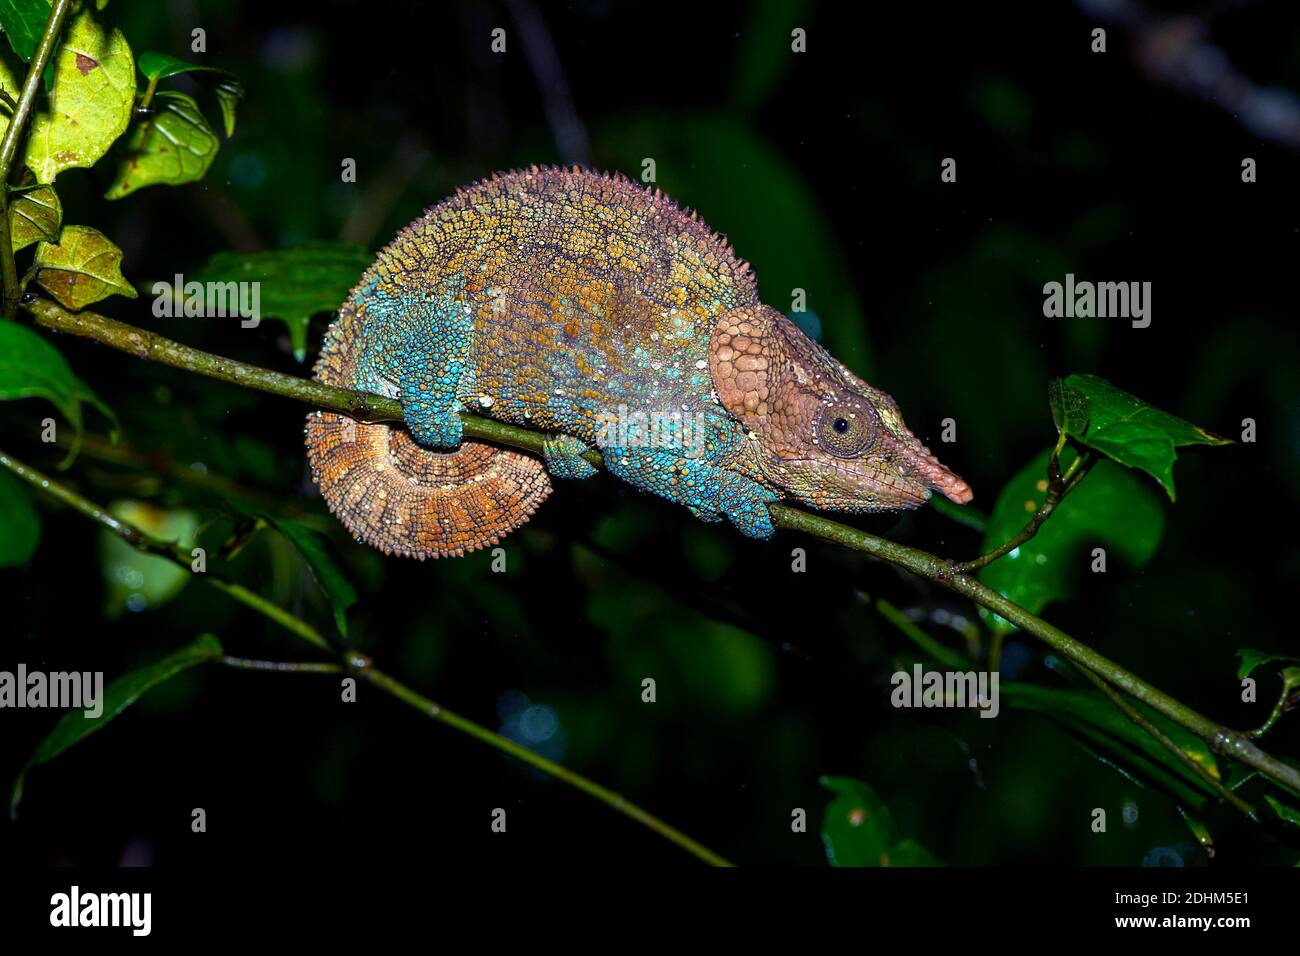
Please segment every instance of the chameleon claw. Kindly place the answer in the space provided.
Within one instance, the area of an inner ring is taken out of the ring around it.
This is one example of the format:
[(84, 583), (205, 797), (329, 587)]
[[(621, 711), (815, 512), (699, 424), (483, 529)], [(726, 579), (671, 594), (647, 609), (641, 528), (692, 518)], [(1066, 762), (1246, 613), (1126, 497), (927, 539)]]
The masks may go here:
[(597, 473), (597, 469), (585, 460), (582, 455), (591, 449), (583, 442), (570, 434), (559, 433), (547, 437), (543, 443), (543, 456), (549, 473), (556, 478), (567, 479), (584, 479)]

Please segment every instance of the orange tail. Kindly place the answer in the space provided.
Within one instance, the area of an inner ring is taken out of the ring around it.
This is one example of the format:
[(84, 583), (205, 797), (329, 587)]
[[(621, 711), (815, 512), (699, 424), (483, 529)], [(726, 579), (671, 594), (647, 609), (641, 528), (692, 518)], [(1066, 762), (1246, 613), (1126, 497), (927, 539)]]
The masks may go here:
[(467, 440), (455, 451), (439, 452), (420, 447), (403, 429), (382, 424), (361, 424), (333, 412), (311, 412), (305, 432), (313, 474), (331, 511), (360, 540), (388, 554), (418, 558), (456, 556), (494, 544), (527, 521), (552, 488), (543, 463), (532, 456)]

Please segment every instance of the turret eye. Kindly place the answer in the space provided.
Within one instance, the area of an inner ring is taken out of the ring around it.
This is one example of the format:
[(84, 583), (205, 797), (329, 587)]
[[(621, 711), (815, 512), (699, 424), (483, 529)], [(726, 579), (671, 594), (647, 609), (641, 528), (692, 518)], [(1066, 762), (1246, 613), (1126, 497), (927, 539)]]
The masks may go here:
[(853, 458), (862, 454), (867, 448), (872, 438), (869, 417), (864, 411), (850, 406), (823, 405), (814, 423), (814, 439), (816, 444), (830, 454), (842, 458)]

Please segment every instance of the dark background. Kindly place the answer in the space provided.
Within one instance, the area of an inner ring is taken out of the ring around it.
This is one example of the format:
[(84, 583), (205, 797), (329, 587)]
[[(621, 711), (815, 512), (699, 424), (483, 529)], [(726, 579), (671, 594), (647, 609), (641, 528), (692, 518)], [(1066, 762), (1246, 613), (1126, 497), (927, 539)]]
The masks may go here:
[[(125, 248), (124, 272), (140, 284), (196, 269), (213, 253), (343, 236), (377, 248), (424, 207), (497, 168), (578, 160), (638, 177), (643, 157), (655, 158), (660, 188), (696, 209), (754, 265), (764, 299), (784, 310), (799, 286), (831, 352), (897, 399), (911, 427), (972, 485), (985, 512), (1006, 480), (1055, 439), (1045, 387), (1052, 375), (1091, 372), (1228, 438), (1255, 418), (1259, 442), (1182, 452), (1163, 542), (1148, 568), (1081, 579), (1079, 598), (1047, 608), (1047, 618), (1186, 703), (1234, 726), (1257, 724), (1262, 711), (1240, 704), (1236, 648), (1295, 649), (1293, 524), (1300, 436), (1295, 287), (1299, 243), (1295, 103), (1286, 93), (1234, 110), (1194, 31), (1260, 88), (1300, 89), (1300, 10), (1292, 3), (1203, 4), (1179, 23), (1104, 23), (1071, 3), (1036, 3), (999, 13), (929, 4), (848, 14), (846, 4), (292, 4), (116, 2), (110, 9), (132, 44), (235, 71), (249, 91), (235, 131), (203, 184), (151, 188), (117, 204), (100, 200), (112, 169), (67, 172), (57, 180), (68, 221), (92, 223)], [(866, 593), (926, 615), (971, 607), (890, 567), (789, 535), (758, 544), (603, 478), (560, 489), (507, 548), (510, 572), (492, 575), (487, 554), (428, 564), (389, 560), (353, 542), (329, 519), (304, 470), (302, 408), (59, 338), (74, 369), (121, 415), (128, 444), (259, 490), (263, 504), (330, 532), (363, 597), (351, 616), (351, 641), (394, 674), (459, 713), (519, 738), (620, 792), (737, 862), (823, 865), (821, 774), (861, 777), (883, 794), (903, 830), (950, 864), (1207, 862), (1172, 802), (1095, 760), (1047, 719), (1007, 709), (993, 722), (963, 712), (891, 710), (888, 676), (912, 647), (863, 601)], [(255, 674), (212, 668), (182, 674), (63, 757), (32, 772), (18, 821), (0, 823), (0, 855), (34, 863), (235, 863), (364, 858), (438, 868), (466, 864), (687, 863), (682, 851), (595, 802), (362, 686), (360, 703), (341, 704), (335, 677)], [(311, 656), (271, 626), (194, 580), (159, 607), (131, 613), (104, 580), (99, 533), (80, 516), (46, 508), (43, 544), (30, 568), (0, 573), (4, 621), (0, 665), (121, 672), (212, 631), (232, 654), (290, 660)], [(270, 320), (251, 332), (218, 320), (154, 320), (144, 298), (103, 304), (105, 311), (206, 349), (299, 373), (282, 326)], [(1153, 323), (1044, 319), (1042, 285), (1069, 272), (1086, 279), (1152, 282)], [(221, 504), (200, 485), (83, 456), (65, 478), (98, 502), (133, 498), (209, 518)], [(326, 630), (332, 619), (300, 558), (265, 534), (222, 569)], [(977, 554), (980, 536), (931, 510), (859, 520), (864, 528), (950, 556)], [(1290, 850), (1226, 812), (1213, 819), (1218, 864), (1295, 862)], [(12, 710), (0, 716), (0, 785), (5, 789), (56, 715)], [(60, 457), (32, 440), (33, 406), (1, 408), (5, 444), (43, 468)], [(1010, 641), (1003, 672), (1058, 686), (1037, 642)], [(529, 38), (552, 47), (570, 95), (528, 60)], [(1294, 721), (1269, 741), (1273, 753), (1298, 753)], [(1112, 808), (1107, 835), (1087, 828), (1092, 807)], [(509, 834), (489, 834), (491, 808), (507, 808)], [(1090, 53), (1091, 28), (1108, 26), (1108, 53)], [(808, 809), (810, 833), (790, 833), (791, 808)], [(808, 548), (808, 574), (789, 573), (794, 546)], [(207, 29), (207, 55), (189, 54), (192, 27)], [(808, 29), (808, 53), (789, 52), (793, 26)], [(940, 159), (957, 158), (957, 183), (939, 183)], [(957, 419), (958, 442), (939, 445), (940, 421)], [(644, 676), (658, 679), (658, 704), (639, 701)], [(207, 810), (208, 834), (190, 833), (192, 808)], [(342, 158), (357, 160), (358, 183), (339, 182)], [(509, 35), (504, 57), (488, 51), (495, 26)], [(1258, 160), (1258, 183), (1240, 182), (1244, 156)], [(1118, 825), (1125, 803), (1140, 809), (1134, 825)]]

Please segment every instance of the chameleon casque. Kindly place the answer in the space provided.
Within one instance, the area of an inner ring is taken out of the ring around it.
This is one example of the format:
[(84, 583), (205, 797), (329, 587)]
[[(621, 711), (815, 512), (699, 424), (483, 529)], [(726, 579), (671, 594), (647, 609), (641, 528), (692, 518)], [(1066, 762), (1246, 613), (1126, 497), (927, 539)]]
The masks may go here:
[[(406, 428), (362, 423), (325, 410), (309, 414), (306, 437), (313, 473), (331, 510), (357, 538), (389, 554), (422, 558), (457, 555), (493, 544), (525, 522), (551, 491), (550, 477), (583, 478), (595, 471), (580, 455), (598, 447), (610, 472), (637, 488), (685, 505), (706, 521), (730, 520), (745, 535), (763, 539), (774, 533), (767, 503), (785, 499), (820, 509), (865, 512), (917, 507), (936, 489), (959, 504), (971, 500), (971, 488), (936, 459), (905, 427), (893, 398), (858, 378), (778, 311), (759, 302), (753, 271), (694, 213), (624, 177), (582, 169), (534, 168), (492, 176), (442, 201), (400, 232), (360, 280), (327, 333), (314, 375), (321, 382), (379, 393), (402, 401)], [(543, 458), (462, 439), (461, 410), (549, 433)]]

